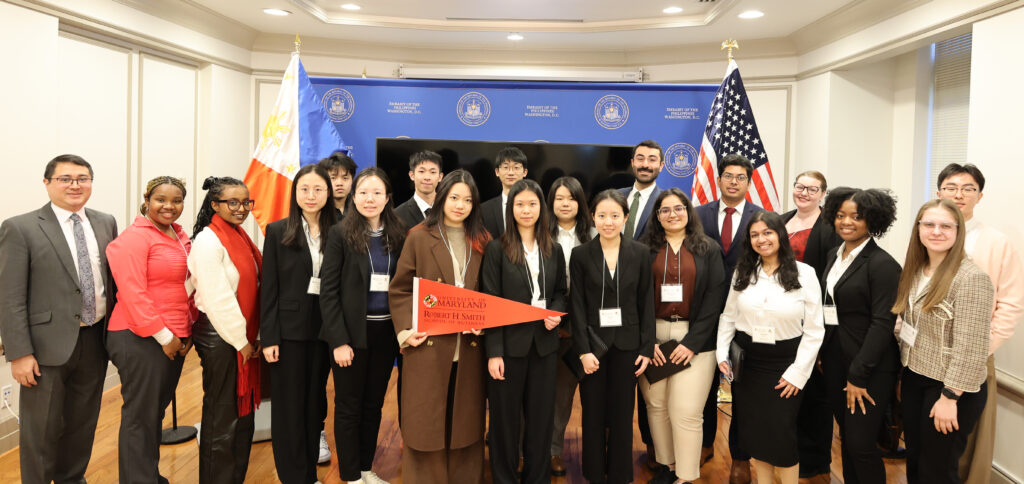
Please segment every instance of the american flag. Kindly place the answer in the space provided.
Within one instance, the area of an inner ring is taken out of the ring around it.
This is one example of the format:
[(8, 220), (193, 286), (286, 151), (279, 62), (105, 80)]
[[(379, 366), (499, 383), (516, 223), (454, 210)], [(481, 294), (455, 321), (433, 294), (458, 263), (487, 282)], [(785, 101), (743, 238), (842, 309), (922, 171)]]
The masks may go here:
[(746, 199), (768, 210), (781, 209), (768, 158), (756, 125), (751, 107), (736, 62), (730, 59), (726, 75), (719, 88), (709, 115), (700, 150), (698, 167), (691, 190), (691, 197), (698, 205), (719, 199), (718, 188), (716, 184), (718, 175), (718, 160), (729, 154), (741, 154), (755, 165)]

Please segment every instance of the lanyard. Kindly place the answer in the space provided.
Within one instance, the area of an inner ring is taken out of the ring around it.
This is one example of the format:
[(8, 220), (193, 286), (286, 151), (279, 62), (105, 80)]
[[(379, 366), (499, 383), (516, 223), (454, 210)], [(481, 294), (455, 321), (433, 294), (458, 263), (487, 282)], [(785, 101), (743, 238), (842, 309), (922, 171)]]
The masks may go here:
[[(667, 261), (671, 254), (671, 249), (670, 245), (666, 241), (666, 249), (664, 261), (663, 276), (663, 280), (662, 285), (665, 285), (667, 276)], [(677, 260), (678, 265), (677, 268), (677, 283), (681, 283), (681, 254), (682, 246), (681, 244)]]
[[(366, 247), (371, 271), (371, 275), (377, 273), (374, 268), (373, 265), (372, 255), (369, 248), (368, 244), (364, 244)], [(388, 260), (385, 272), (386, 273), (390, 274), (391, 266), (391, 252), (389, 249), (387, 252), (387, 260)]]
[[(604, 303), (605, 287), (605, 274), (608, 270), (607, 264), (602, 252), (602, 262), (603, 268), (602, 273), (601, 296), (601, 300), (600, 309), (605, 309)], [(616, 303), (616, 307), (619, 307), (619, 276), (621, 272), (621, 268), (619, 262), (619, 254), (617, 254), (616, 273), (613, 277), (615, 281)]]
[[(456, 274), (457, 282), (465, 283), (465, 276), (471, 261), (472, 254), (471, 245), (467, 242), (467, 254), (466, 261), (461, 270), (455, 270)], [(444, 234), (445, 230), (442, 222), (438, 224), (439, 235), (443, 243), (451, 256), (453, 260), (453, 266), (457, 264), (457, 259), (451, 247), (448, 243)]]
[[(546, 283), (544, 273), (544, 260), (540, 251), (539, 244), (535, 241), (536, 248), (538, 256), (539, 271), (540, 299), (546, 299), (545, 295), (546, 293)], [(526, 250), (524, 245), (524, 262), (526, 266), (527, 281), (532, 295), (535, 292), (532, 275), (529, 264), (529, 258), (525, 256)]]

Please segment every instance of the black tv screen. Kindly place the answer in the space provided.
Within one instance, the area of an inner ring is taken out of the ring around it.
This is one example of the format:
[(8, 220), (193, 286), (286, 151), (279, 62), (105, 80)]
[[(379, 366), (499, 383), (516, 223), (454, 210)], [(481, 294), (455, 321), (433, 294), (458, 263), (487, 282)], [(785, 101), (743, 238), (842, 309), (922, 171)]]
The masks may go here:
[(527, 177), (539, 183), (546, 194), (554, 180), (563, 176), (573, 176), (579, 180), (589, 198), (604, 189), (628, 187), (634, 182), (629, 166), (633, 147), (622, 145), (599, 145), (532, 142), (501, 142), (433, 139), (378, 138), (376, 165), (387, 173), (392, 182), (395, 206), (413, 196), (413, 187), (408, 176), (410, 155), (423, 150), (435, 151), (442, 156), (444, 173), (449, 173), (459, 168), (465, 169), (473, 175), (484, 201), (499, 195), (502, 189), (494, 169), (494, 155), (504, 147), (513, 146), (522, 150), (527, 156)]

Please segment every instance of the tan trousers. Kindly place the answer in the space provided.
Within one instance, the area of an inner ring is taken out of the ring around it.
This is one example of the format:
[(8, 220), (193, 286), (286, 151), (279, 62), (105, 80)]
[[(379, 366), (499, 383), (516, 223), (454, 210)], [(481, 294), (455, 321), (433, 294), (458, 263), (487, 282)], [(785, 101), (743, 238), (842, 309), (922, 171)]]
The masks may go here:
[(990, 355), (987, 361), (987, 400), (983, 411), (972, 433), (968, 436), (965, 450), (960, 459), (958, 470), (961, 480), (966, 484), (988, 484), (991, 478), (996, 424), (997, 394), (997, 388), (994, 356)]
[(407, 446), (403, 446), (402, 453), (402, 482), (406, 484), (479, 484), (483, 482), (484, 472), (484, 441), (482, 440), (467, 447), (456, 449), (445, 449), (437, 451), (418, 451)]
[[(666, 465), (675, 464), (676, 477), (685, 481), (696, 481), (700, 475), (700, 456), (703, 433), (703, 411), (716, 366), (715, 351), (706, 351), (695, 355), (691, 360), (691, 367), (650, 385), (644, 376), (638, 380), (647, 404), (649, 425), (658, 462)], [(659, 344), (672, 339), (679, 341), (687, 334), (689, 323), (684, 321), (672, 323), (658, 319), (656, 323), (656, 339)]]

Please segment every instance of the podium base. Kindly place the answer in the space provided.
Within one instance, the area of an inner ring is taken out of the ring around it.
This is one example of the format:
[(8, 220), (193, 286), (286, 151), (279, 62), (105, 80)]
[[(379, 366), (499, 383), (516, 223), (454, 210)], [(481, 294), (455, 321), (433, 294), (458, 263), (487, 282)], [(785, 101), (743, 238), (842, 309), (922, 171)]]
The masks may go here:
[(166, 445), (182, 443), (191, 440), (197, 436), (197, 429), (193, 426), (180, 426), (176, 428), (167, 428), (162, 431), (161, 440), (161, 445)]

